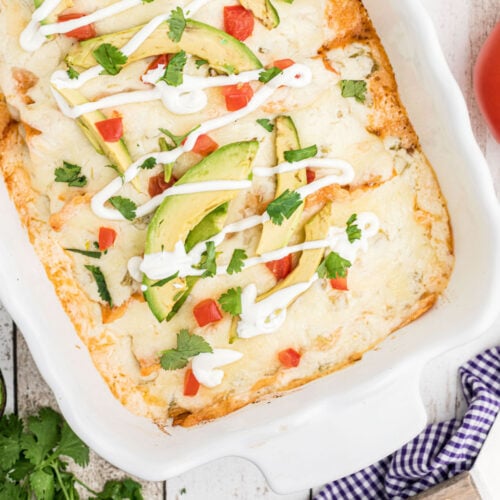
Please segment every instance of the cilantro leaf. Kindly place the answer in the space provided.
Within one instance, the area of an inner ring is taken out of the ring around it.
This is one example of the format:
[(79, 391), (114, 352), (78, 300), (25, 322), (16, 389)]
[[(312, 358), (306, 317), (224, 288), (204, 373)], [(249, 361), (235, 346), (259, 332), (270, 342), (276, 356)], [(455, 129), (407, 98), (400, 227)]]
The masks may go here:
[(348, 268), (352, 265), (350, 261), (341, 257), (338, 253), (332, 251), (324, 260), (320, 265), (317, 270), (317, 272), (320, 278), (326, 278), (333, 279), (341, 277), (346, 277)]
[(157, 160), (153, 157), (149, 157), (138, 167), (141, 169), (145, 169), (149, 170), (154, 168), (157, 164)]
[(179, 273), (180, 272), (176, 272), (176, 273), (163, 279), (156, 282), (149, 286), (154, 287), (161, 287), (165, 285), (167, 283), (178, 277)]
[(178, 43), (181, 39), (184, 31), (186, 27), (186, 21), (183, 10), (179, 7), (175, 8), (167, 21), (169, 28), (168, 37), (174, 42)]
[(72, 80), (74, 79), (78, 79), (80, 75), (80, 73), (76, 70), (73, 67), (69, 66), (67, 72), (68, 77)]
[(282, 73), (282, 70), (274, 66), (266, 70), (261, 71), (259, 75), (259, 81), (263, 83), (267, 83), (271, 80), (277, 76)]
[(357, 219), (357, 214), (352, 214), (350, 218), (348, 220), (346, 224), (346, 231), (348, 238), (349, 242), (352, 243), (356, 240), (362, 239), (361, 238), (362, 233), (361, 230), (356, 223)]
[(172, 142), (175, 147), (179, 147), (182, 143), (193, 130), (195, 130), (196, 129), (191, 130), (185, 134), (181, 135), (175, 135), (167, 129), (163, 128), (159, 128), (160, 132), (161, 132), (170, 138)]
[(159, 79), (165, 81), (167, 85), (177, 87), (183, 83), (183, 69), (187, 62), (186, 52), (182, 50), (173, 56), (170, 61), (165, 70), (164, 75)]
[(96, 282), (98, 290), (98, 293), (101, 299), (109, 304), (110, 307), (113, 307), (112, 299), (109, 291), (107, 285), (105, 278), (100, 268), (96, 266), (86, 265), (85, 264), (85, 268), (90, 271), (94, 278)]
[(246, 254), (245, 250), (241, 249), (235, 249), (232, 255), (231, 259), (227, 268), (227, 273), (232, 274), (241, 272), (244, 266), (244, 260), (248, 258), (247, 254)]
[(124, 54), (116, 47), (108, 43), (103, 43), (96, 49), (93, 52), (94, 57), (98, 63), (102, 66), (104, 70), (101, 74), (116, 75), (121, 71), (124, 64), (128, 61), (128, 57)]
[(65, 250), (71, 252), (83, 255), (92, 258), (100, 259), (103, 252), (82, 250), (74, 248), (65, 248)]
[(229, 313), (234, 316), (240, 315), (242, 311), (241, 297), (242, 291), (242, 287), (238, 287), (229, 289), (225, 294), (221, 295), (218, 301), (224, 311)]
[(136, 213), (137, 207), (136, 203), (129, 199), (119, 196), (115, 196), (108, 199), (109, 203), (121, 213), (124, 218), (131, 221), (136, 217)]
[(63, 161), (63, 167), (59, 167), (55, 169), (55, 182), (60, 182), (67, 183), (71, 187), (84, 187), (87, 183), (87, 178), (81, 174), (81, 167), (75, 164)]
[(36, 498), (43, 499), (49, 499), (54, 497), (55, 483), (53, 474), (44, 472), (43, 470), (35, 470), (29, 477), (31, 487)]
[(8, 472), (18, 459), (22, 449), (19, 441), (19, 437), (14, 435), (15, 436), (0, 436), (0, 470)]
[(283, 154), (286, 161), (291, 163), (314, 157), (318, 154), (318, 150), (316, 145), (313, 145), (306, 148), (294, 150), (287, 151)]
[(366, 99), (367, 85), (366, 81), (362, 80), (340, 80), (341, 95), (345, 98), (354, 97), (356, 101), (360, 103), (364, 103)]
[(128, 478), (121, 481), (113, 480), (107, 481), (102, 492), (99, 493), (97, 497), (93, 497), (89, 500), (120, 500), (124, 499), (135, 500), (143, 500), (142, 490), (142, 486), (134, 480)]
[(86, 466), (89, 461), (89, 449), (74, 432), (66, 422), (63, 422), (61, 430), (61, 436), (60, 441), (55, 451), (56, 455), (63, 455), (72, 458), (79, 466)]
[(266, 118), (262, 119), (257, 119), (256, 122), (263, 127), (266, 131), (271, 132), (274, 130), (274, 124), (272, 124), (270, 120)]
[(174, 370), (183, 368), (187, 365), (189, 358), (197, 355), (201, 353), (209, 353), (213, 352), (212, 347), (208, 344), (204, 338), (198, 335), (191, 335), (188, 330), (184, 329), (177, 334), (177, 348), (167, 350), (162, 352), (160, 362), (163, 369), (168, 370)]
[(195, 64), (198, 69), (204, 65), (206, 65), (208, 64), (208, 60), (202, 59), (196, 59)]
[(286, 189), (282, 194), (268, 205), (266, 211), (274, 224), (281, 225), (286, 217), (288, 220), (298, 208), (299, 208), (303, 201), (298, 192)]
[(61, 416), (50, 408), (42, 408), (37, 416), (32, 416), (28, 418), (28, 428), (31, 433), (25, 434), (21, 437), (21, 443), (23, 447), (25, 457), (35, 466), (40, 464), (47, 453), (55, 447), (59, 439), (59, 427), (61, 423)]
[(205, 273), (202, 274), (202, 278), (210, 277), (215, 276), (217, 267), (216, 264), (216, 258), (215, 243), (212, 241), (206, 241), (206, 250), (202, 253), (202, 257), (201, 261), (199, 265), (199, 269), (205, 269)]

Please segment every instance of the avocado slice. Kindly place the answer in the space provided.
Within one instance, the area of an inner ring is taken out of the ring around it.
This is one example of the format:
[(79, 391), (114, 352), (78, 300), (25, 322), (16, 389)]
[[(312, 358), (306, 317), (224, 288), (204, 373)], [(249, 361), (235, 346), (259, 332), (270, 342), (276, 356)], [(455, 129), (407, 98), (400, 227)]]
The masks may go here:
[[(111, 163), (115, 165), (123, 172), (131, 165), (132, 160), (123, 138), (116, 142), (105, 142), (95, 125), (95, 123), (106, 119), (106, 116), (100, 111), (93, 112), (84, 114), (76, 120), (81, 129), (98, 153), (107, 156)], [(73, 89), (56, 89), (73, 107), (88, 102), (86, 98), (79, 92)]]
[[(216, 208), (237, 196), (240, 191), (234, 190), (170, 196), (165, 199), (157, 210), (148, 227), (145, 250), (145, 255), (163, 251), (172, 252), (178, 241), (186, 241), (191, 230), (205, 217)], [(186, 172), (175, 185), (216, 180), (244, 180), (248, 178), (251, 172), (251, 166), (258, 150), (258, 141), (253, 141), (235, 143), (223, 146)], [(162, 322), (170, 312), (178, 296), (180, 288), (185, 288), (187, 279), (177, 278), (160, 287), (152, 287), (153, 281), (144, 276), (143, 284), (148, 287), (144, 294), (150, 308), (157, 319)], [(190, 245), (197, 239), (196, 235), (191, 235)], [(202, 229), (198, 231), (207, 235), (210, 231)]]
[(277, 11), (273, 5), (270, 0), (239, 0), (239, 3), (245, 8), (251, 11), (256, 18), (269, 30), (276, 28), (280, 24), (280, 19)]
[[(262, 68), (262, 64), (252, 51), (243, 43), (221, 30), (200, 22), (189, 19), (186, 22), (186, 27), (181, 39), (178, 43), (173, 42), (168, 36), (169, 27), (167, 22), (162, 23), (157, 29), (128, 59), (127, 64), (150, 56), (168, 53), (176, 53), (183, 50), (187, 53), (208, 61), (209, 65), (216, 70), (225, 73), (229, 70), (238, 72)], [(119, 48), (123, 47), (143, 26), (139, 26), (119, 32), (109, 34), (83, 41), (68, 54), (66, 60), (69, 65), (87, 69), (97, 64), (92, 52), (104, 43), (109, 43)]]
[[(283, 221), (281, 226), (273, 224), (271, 220), (263, 224), (261, 236), (257, 250), (257, 254), (260, 255), (283, 247), (287, 244), (295, 229), (300, 219), (304, 206), (303, 202), (300, 207), (296, 210), (290, 218)], [(284, 154), (287, 151), (299, 149), (301, 148), (297, 131), (293, 120), (288, 116), (278, 116), (275, 121), (276, 139), (276, 152), (278, 165), (285, 161)], [(288, 172), (277, 175), (277, 179), (275, 199), (286, 190), (294, 191), (300, 187), (306, 185), (307, 181), (306, 169), (301, 169), (294, 172)]]

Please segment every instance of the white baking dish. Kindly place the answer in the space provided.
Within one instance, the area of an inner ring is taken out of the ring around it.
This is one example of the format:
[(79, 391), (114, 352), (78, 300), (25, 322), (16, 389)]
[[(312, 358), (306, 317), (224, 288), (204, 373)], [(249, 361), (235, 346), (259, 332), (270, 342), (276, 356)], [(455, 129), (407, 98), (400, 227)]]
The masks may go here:
[(487, 166), (472, 135), (464, 101), (444, 59), (430, 21), (417, 0), (364, 0), (392, 62), (399, 82), (401, 94), (427, 154), (433, 164), (448, 202), (453, 224), (456, 249), (456, 267), (448, 290), (436, 308), (396, 334), (356, 365), (308, 385), (269, 404), (252, 405), (218, 421), (191, 429), (175, 429), (171, 436), (162, 433), (150, 422), (133, 416), (115, 400), (93, 366), (86, 350), (79, 340), (63, 311), (8, 198), (4, 185), (0, 183), (0, 292), (1, 298), (24, 333), (39, 369), (53, 390), (63, 413), (77, 433), (103, 457), (130, 473), (151, 480), (161, 480), (177, 475), (195, 466), (226, 455), (238, 455), (252, 460), (260, 466), (273, 488), (283, 493), (298, 490), (348, 474), (386, 455), (414, 436), (427, 422), (419, 390), (420, 373), (426, 362), (440, 353), (476, 337), (492, 323), (500, 297), (500, 216)]

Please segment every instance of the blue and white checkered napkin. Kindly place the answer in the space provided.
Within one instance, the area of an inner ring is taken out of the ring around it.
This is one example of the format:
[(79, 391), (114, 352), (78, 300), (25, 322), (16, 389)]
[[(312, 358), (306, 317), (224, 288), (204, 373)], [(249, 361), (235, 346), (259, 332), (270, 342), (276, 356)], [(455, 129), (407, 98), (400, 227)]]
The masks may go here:
[(456, 419), (428, 426), (423, 432), (396, 452), (377, 463), (356, 473), (325, 485), (319, 493), (315, 496), (315, 500), (396, 500), (408, 498), (471, 468), (491, 427), (500, 408), (500, 346), (489, 350), (467, 362), (459, 370), (463, 391), (468, 405), (468, 409), (462, 421)]

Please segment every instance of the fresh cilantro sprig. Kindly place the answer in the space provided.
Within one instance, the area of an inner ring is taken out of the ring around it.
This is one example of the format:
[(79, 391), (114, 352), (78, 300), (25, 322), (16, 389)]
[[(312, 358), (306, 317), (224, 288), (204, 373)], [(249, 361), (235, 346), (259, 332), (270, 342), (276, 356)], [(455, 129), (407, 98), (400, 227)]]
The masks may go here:
[(223, 311), (227, 312), (234, 316), (240, 315), (242, 311), (242, 307), (241, 298), (242, 290), (241, 286), (236, 288), (231, 288), (225, 293), (219, 297), (218, 301)]
[(298, 192), (286, 189), (282, 194), (268, 205), (266, 211), (273, 223), (277, 225), (281, 225), (285, 219), (289, 219), (302, 203), (302, 198)]
[(71, 66), (69, 66), (67, 70), (67, 74), (70, 79), (78, 79), (80, 75), (80, 73), (75, 69)]
[(137, 207), (136, 203), (129, 199), (119, 196), (115, 196), (108, 199), (109, 203), (121, 213), (124, 218), (131, 221), (136, 217), (136, 213)]
[(341, 80), (340, 83), (341, 93), (342, 97), (346, 98), (353, 97), (356, 101), (360, 103), (364, 103), (366, 99), (367, 85), (366, 81), (362, 80)]
[(362, 239), (361, 238), (362, 232), (358, 225), (356, 224), (357, 218), (357, 214), (352, 214), (350, 218), (348, 220), (346, 224), (346, 231), (348, 238), (349, 242), (352, 243), (356, 240)]
[(183, 34), (186, 27), (186, 21), (183, 10), (179, 6), (173, 10), (168, 20), (167, 21), (169, 28), (168, 36), (173, 42), (178, 43), (181, 39)]
[(29, 417), (26, 424), (15, 415), (7, 415), (0, 418), (0, 498), (9, 500), (35, 498), (42, 500), (55, 498), (68, 499), (80, 498), (76, 488), (79, 484), (91, 494), (90, 500), (143, 500), (141, 485), (129, 478), (122, 481), (108, 481), (101, 492), (94, 491), (68, 469), (69, 458), (84, 468), (89, 462), (89, 449), (72, 430), (59, 414), (49, 408), (41, 408), (37, 414)]
[(206, 271), (202, 274), (202, 278), (212, 277), (216, 275), (217, 268), (216, 261), (216, 249), (214, 241), (206, 241), (206, 250), (202, 254), (200, 263), (198, 268)]
[(264, 119), (258, 119), (255, 121), (265, 129), (265, 130), (269, 132), (273, 132), (274, 128), (274, 124), (268, 119), (266, 118), (262, 118)]
[(259, 81), (263, 83), (267, 83), (277, 76), (282, 73), (282, 70), (274, 66), (266, 70), (261, 71), (259, 75)]
[(248, 257), (244, 249), (235, 249), (233, 253), (230, 261), (227, 268), (227, 274), (233, 274), (241, 272), (244, 266), (244, 262)]
[(169, 137), (173, 144), (173, 145), (170, 149), (176, 148), (180, 146), (183, 142), (192, 132), (196, 130), (200, 126), (197, 126), (186, 133), (182, 135), (176, 135), (171, 132), (167, 129), (163, 128), (159, 128), (160, 131), (168, 137)]
[(138, 167), (141, 169), (145, 169), (149, 170), (154, 168), (157, 164), (157, 160), (153, 157), (149, 157)]
[(182, 329), (177, 335), (177, 348), (162, 351), (160, 361), (162, 368), (166, 370), (175, 370), (183, 368), (187, 365), (189, 358), (193, 357), (201, 353), (209, 353), (213, 352), (212, 348), (204, 338), (198, 335), (190, 334), (188, 330)]
[(108, 43), (103, 43), (98, 48), (93, 51), (94, 58), (103, 68), (102, 74), (113, 75), (117, 75), (121, 70), (123, 66), (128, 61), (128, 57), (116, 47)]
[(164, 75), (159, 79), (166, 83), (170, 86), (176, 87), (183, 84), (183, 70), (187, 62), (187, 56), (185, 51), (181, 50), (181, 51), (175, 54), (171, 59), (165, 70)]
[(290, 162), (297, 162), (306, 159), (314, 157), (318, 154), (318, 149), (316, 145), (313, 145), (306, 148), (294, 150), (286, 151), (284, 154), (285, 161)]
[(68, 183), (69, 187), (84, 187), (87, 183), (87, 179), (85, 175), (80, 175), (82, 168), (78, 165), (63, 161), (63, 167), (55, 168), (55, 181), (58, 182)]
[(97, 285), (99, 295), (102, 300), (108, 303), (110, 307), (113, 307), (113, 303), (104, 275), (99, 267), (90, 265), (85, 265), (85, 268), (91, 272)]
[(317, 270), (318, 276), (321, 278), (325, 278), (332, 279), (346, 277), (348, 268), (352, 265), (350, 261), (341, 257), (337, 252), (332, 251), (328, 255), (323, 261), (320, 265)]

